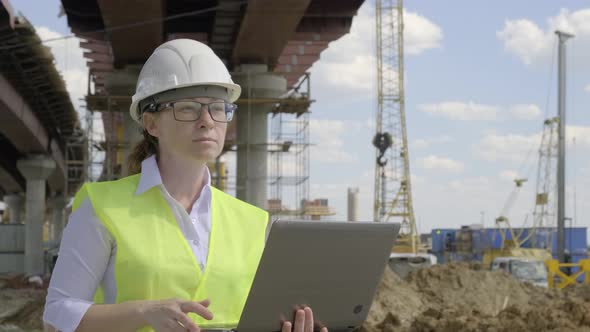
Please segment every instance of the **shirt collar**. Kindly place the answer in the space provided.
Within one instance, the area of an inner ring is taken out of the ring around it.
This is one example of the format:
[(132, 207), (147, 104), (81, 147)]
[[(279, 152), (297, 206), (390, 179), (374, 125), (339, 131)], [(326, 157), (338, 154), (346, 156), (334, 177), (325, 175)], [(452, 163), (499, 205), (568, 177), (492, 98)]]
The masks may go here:
[[(135, 194), (140, 195), (153, 187), (163, 185), (160, 172), (157, 163), (155, 155), (153, 155), (142, 161), (140, 178)], [(211, 176), (207, 166), (205, 168), (205, 184), (204, 189), (207, 188), (208, 189), (211, 185)]]

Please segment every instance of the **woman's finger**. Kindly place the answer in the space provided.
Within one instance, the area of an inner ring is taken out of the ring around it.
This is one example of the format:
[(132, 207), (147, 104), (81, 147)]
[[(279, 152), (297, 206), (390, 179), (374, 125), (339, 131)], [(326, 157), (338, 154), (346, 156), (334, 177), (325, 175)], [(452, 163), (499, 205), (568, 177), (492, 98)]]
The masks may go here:
[(282, 328), (281, 332), (292, 332), (292, 325), (290, 321), (286, 321), (282, 323)]
[(304, 324), (304, 332), (313, 332), (314, 326), (314, 321), (313, 312), (311, 308), (309, 307), (305, 307), (304, 310), (305, 315)]
[(212, 320), (213, 318), (213, 314), (207, 308), (207, 307), (197, 302), (189, 301), (187, 301), (180, 304), (180, 306), (181, 310), (185, 313), (191, 312), (196, 314), (208, 320)]
[(163, 331), (168, 332), (185, 332), (188, 330), (176, 320), (172, 319), (168, 320), (165, 325), (166, 329)]
[(321, 328), (320, 332), (328, 332), (328, 328), (326, 327), (322, 327), (324, 328)]
[(201, 330), (199, 328), (186, 314), (179, 312), (176, 316), (175, 318), (179, 323), (183, 325), (186, 331), (195, 332), (197, 332)]
[(210, 300), (208, 299), (204, 299), (206, 300), (199, 301), (198, 303), (208, 308), (210, 304)]
[(305, 311), (300, 309), (296, 310), (294, 326), (293, 332), (304, 332), (305, 322)]

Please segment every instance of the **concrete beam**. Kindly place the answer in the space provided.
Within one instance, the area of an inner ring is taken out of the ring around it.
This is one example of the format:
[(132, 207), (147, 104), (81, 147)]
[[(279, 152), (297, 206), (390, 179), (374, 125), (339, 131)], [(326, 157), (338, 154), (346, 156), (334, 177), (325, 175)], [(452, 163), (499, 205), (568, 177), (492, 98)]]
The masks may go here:
[[(250, 0), (239, 31), (233, 53), (233, 59), (236, 64), (247, 63), (263, 63), (273, 65), (277, 60), (287, 43), (295, 33), (298, 26), (311, 0), (285, 0), (281, 1), (271, 0)], [(259, 37), (264, 35), (264, 39)]]
[(65, 164), (64, 155), (59, 146), (55, 138), (50, 138), (47, 132), (35, 114), (24, 100), (12, 86), (3, 75), (0, 74), (0, 131), (14, 146), (21, 154), (49, 153), (56, 162), (57, 166), (57, 171), (51, 175), (48, 181), (52, 190), (57, 191), (62, 191), (65, 183)]
[[(120, 68), (128, 64), (144, 63), (153, 50), (163, 42), (163, 22), (155, 22), (153, 23), (118, 30), (111, 32), (109, 36), (114, 57), (114, 61), (115, 67)], [(124, 1), (98, 0), (99, 5), (105, 27), (108, 28), (129, 24), (131, 22), (140, 22), (163, 17), (165, 15), (164, 8), (164, 4), (162, 0), (130, 0)]]

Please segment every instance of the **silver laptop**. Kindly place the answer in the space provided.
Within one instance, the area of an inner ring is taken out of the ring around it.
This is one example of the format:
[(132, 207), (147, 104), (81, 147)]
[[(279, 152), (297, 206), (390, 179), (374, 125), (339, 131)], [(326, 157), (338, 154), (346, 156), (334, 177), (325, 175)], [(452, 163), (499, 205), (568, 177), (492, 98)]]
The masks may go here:
[(273, 224), (252, 286), (236, 332), (268, 332), (281, 331), (281, 322), (285, 320), (293, 321), (295, 309), (301, 305), (313, 308), (317, 331), (325, 325), (331, 332), (350, 331), (360, 326), (367, 317), (374, 295), (400, 227), (398, 223), (303, 221), (280, 221)]

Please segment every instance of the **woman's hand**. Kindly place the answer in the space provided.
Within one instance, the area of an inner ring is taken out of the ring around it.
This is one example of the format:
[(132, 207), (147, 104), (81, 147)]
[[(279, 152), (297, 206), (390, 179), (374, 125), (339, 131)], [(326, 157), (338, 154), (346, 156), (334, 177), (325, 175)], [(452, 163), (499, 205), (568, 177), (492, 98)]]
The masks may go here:
[(213, 319), (213, 314), (207, 309), (210, 303), (209, 299), (198, 302), (174, 299), (169, 300), (151, 301), (146, 301), (141, 310), (141, 315), (146, 323), (158, 332), (199, 332), (200, 328), (186, 315), (190, 312), (194, 313), (208, 320)]
[[(282, 332), (314, 332), (314, 323), (313, 312), (311, 308), (305, 307), (304, 309), (300, 309), (296, 310), (295, 315), (294, 325), (289, 321), (283, 322), (282, 328)], [(328, 329), (326, 327), (322, 327), (320, 332), (328, 332)]]

